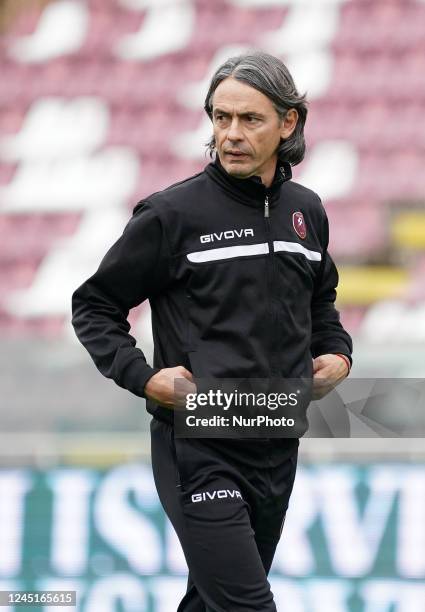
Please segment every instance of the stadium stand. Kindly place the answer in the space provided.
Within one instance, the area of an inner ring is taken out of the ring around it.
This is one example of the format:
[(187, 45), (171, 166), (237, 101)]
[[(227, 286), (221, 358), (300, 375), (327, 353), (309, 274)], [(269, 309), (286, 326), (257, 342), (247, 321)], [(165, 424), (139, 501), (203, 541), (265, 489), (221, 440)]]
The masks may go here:
[[(201, 107), (212, 71), (229, 56), (257, 47), (283, 57), (310, 101), (306, 130), (307, 156), (294, 170), (294, 179), (321, 194), (331, 225), (330, 251), (340, 270), (338, 301), (344, 324), (354, 337), (354, 366), (348, 382), (379, 383), (392, 378), (416, 379), (425, 379), (425, 174), (422, 169), (425, 145), (425, 0), (0, 0), (0, 428), (0, 582), (3, 589), (74, 589), (84, 596), (79, 610), (174, 610), (185, 588), (185, 561), (176, 536), (164, 517), (150, 472), (149, 416), (139, 398), (100, 376), (70, 326), (70, 293), (95, 270), (106, 250), (121, 233), (138, 199), (201, 170), (209, 160), (203, 150), (212, 128)], [(282, 543), (275, 556), (272, 583), (278, 609), (304, 612), (423, 611), (425, 566), (424, 525), (425, 490), (423, 437), (368, 437), (306, 437), (302, 440), (299, 471)], [(130, 311), (131, 330), (152, 363), (150, 308), (145, 304)], [(402, 432), (417, 397), (411, 394), (389, 404), (388, 415)], [(314, 405), (308, 418), (320, 420), (323, 415)]]
[[(317, 191), (325, 202), (331, 225), (331, 252), (340, 267), (339, 303), (345, 323), (354, 334), (367, 339), (375, 310), (386, 312), (385, 305), (396, 304), (402, 317), (416, 321), (425, 301), (423, 282), (425, 249), (424, 172), (425, 125), (422, 118), (425, 101), (425, 3), (419, 0), (329, 0), (325, 2), (276, 0), (74, 0), (27, 3), (2, 3), (0, 54), (0, 225), (3, 238), (0, 245), (0, 332), (6, 334), (64, 334), (69, 322), (69, 297), (74, 287), (94, 269), (108, 246), (119, 235), (134, 204), (145, 195), (200, 170), (207, 162), (203, 148), (211, 127), (201, 108), (210, 73), (224, 58), (250, 48), (262, 48), (283, 57), (293, 72), (300, 90), (307, 92), (311, 104), (306, 130), (308, 152), (304, 163), (294, 169), (295, 179)], [(405, 323), (403, 340), (419, 342), (413, 325)]]

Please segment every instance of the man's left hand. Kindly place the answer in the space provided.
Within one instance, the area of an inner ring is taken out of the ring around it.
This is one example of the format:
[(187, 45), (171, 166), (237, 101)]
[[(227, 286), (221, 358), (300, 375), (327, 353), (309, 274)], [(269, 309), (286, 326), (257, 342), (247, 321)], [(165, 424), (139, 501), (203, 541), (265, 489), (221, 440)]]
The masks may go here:
[(343, 358), (335, 354), (324, 354), (313, 359), (313, 399), (320, 399), (326, 395), (348, 375), (349, 369)]

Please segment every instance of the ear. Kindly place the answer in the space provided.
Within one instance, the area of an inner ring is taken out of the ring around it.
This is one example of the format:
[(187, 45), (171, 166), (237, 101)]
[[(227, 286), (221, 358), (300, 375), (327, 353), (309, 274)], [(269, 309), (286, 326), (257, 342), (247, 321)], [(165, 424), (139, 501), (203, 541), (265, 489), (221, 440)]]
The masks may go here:
[(298, 119), (298, 113), (296, 109), (293, 108), (288, 110), (285, 116), (282, 120), (280, 131), (281, 139), (285, 139), (289, 138), (295, 129)]

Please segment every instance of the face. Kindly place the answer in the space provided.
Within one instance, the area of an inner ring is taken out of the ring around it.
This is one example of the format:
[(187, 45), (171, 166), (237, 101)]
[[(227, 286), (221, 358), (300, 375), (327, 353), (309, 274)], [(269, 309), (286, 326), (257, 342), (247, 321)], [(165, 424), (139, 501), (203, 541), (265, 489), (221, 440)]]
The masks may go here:
[(213, 121), (213, 127), (217, 152), (221, 163), (228, 173), (238, 178), (246, 178), (253, 175), (261, 176), (265, 184), (270, 183), (275, 171), (277, 156), (277, 151), (281, 138), (288, 138), (295, 128), (298, 115), (295, 109), (289, 110), (285, 119), (281, 120), (269, 98), (254, 88), (229, 76), (219, 84), (214, 93), (212, 101)]

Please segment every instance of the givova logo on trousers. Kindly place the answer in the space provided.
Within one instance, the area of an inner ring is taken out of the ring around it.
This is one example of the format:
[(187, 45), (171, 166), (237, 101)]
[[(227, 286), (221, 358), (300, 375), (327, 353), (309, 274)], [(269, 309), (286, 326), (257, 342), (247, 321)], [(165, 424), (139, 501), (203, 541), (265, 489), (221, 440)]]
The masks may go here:
[(232, 490), (225, 489), (221, 490), (216, 490), (209, 492), (209, 491), (198, 493), (192, 494), (191, 498), (194, 503), (205, 501), (212, 500), (216, 498), (218, 499), (229, 498), (236, 498), (243, 499), (241, 493), (237, 490)]

